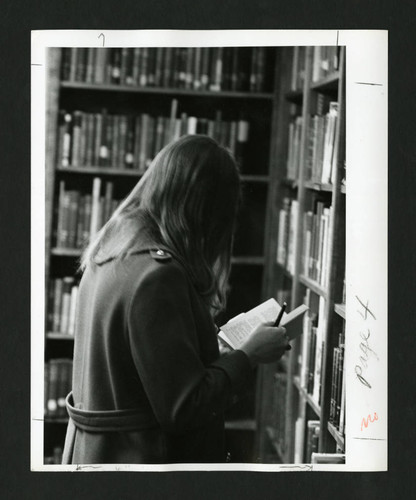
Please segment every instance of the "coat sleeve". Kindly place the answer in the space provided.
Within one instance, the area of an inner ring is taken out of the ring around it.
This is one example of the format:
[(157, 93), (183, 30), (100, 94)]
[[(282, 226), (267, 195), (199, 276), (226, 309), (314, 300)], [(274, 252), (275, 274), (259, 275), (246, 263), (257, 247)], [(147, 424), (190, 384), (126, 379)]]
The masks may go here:
[(155, 414), (162, 428), (169, 432), (181, 432), (204, 425), (224, 411), (238, 395), (246, 390), (252, 371), (247, 357), (242, 351), (235, 351), (221, 358), (208, 367), (203, 365), (198, 352), (198, 339), (189, 294), (189, 283), (183, 271), (174, 264), (160, 265), (148, 273), (137, 288), (130, 305), (129, 316), (129, 340), (134, 362), (145, 391)]

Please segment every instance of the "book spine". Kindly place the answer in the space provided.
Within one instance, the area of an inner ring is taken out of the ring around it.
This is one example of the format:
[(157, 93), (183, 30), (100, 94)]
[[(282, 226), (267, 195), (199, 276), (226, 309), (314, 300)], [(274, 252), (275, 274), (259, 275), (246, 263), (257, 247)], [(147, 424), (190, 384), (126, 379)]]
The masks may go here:
[(155, 75), (156, 55), (155, 48), (149, 48), (148, 51), (148, 58), (147, 79), (147, 85), (151, 87), (155, 86)]
[(121, 49), (116, 48), (112, 48), (114, 49), (111, 49), (111, 65), (110, 82), (113, 84), (119, 85), (120, 83), (121, 71)]
[(60, 333), (64, 334), (68, 334), (69, 319), (70, 309), (71, 293), (72, 287), (74, 283), (74, 279), (71, 277), (64, 277), (63, 280), (62, 301), (61, 312), (61, 316)]
[(193, 79), (193, 89), (198, 90), (200, 89), (202, 84), (201, 81), (201, 60), (202, 56), (201, 54), (203, 49), (200, 47), (198, 47), (193, 50), (195, 50), (194, 57)]
[(84, 196), (85, 204), (84, 214), (83, 229), (83, 234), (82, 238), (84, 243), (84, 245), (88, 244), (90, 237), (91, 218), (92, 208), (92, 196), (88, 194)]
[(69, 81), (74, 82), (76, 81), (76, 75), (77, 65), (78, 53), (79, 49), (75, 47), (71, 48), (70, 62)]
[(112, 115), (111, 120), (111, 126), (107, 127), (112, 131), (108, 133), (108, 139), (111, 135), (111, 153), (109, 161), (110, 165), (114, 168), (119, 168), (120, 166), (119, 160), (120, 140), (120, 122), (121, 118), (120, 115)]
[(128, 53), (129, 49), (127, 47), (123, 47), (121, 50), (120, 74), (120, 84), (122, 85), (126, 85), (127, 73), (128, 57)]
[(60, 77), (62, 82), (68, 81), (70, 78), (71, 55), (71, 49), (69, 48), (63, 48), (62, 50), (61, 69), (61, 73)]
[(84, 243), (83, 240), (84, 227), (83, 226), (84, 222), (85, 202), (85, 197), (80, 195), (78, 207), (77, 221), (76, 238), (75, 247), (79, 249), (81, 249), (82, 248)]
[(155, 118), (149, 115), (148, 120), (148, 127), (146, 136), (145, 155), (145, 171), (149, 168), (154, 156), (154, 148), (155, 126)]
[(69, 199), (68, 222), (68, 231), (67, 248), (75, 248), (76, 237), (77, 225), (77, 220), (79, 200), (79, 191), (68, 191)]
[(163, 86), (163, 68), (164, 48), (160, 47), (156, 47), (155, 62), (155, 87), (159, 87)]
[(141, 134), (140, 138), (139, 159), (139, 173), (144, 174), (146, 167), (146, 148), (148, 129), (149, 115), (145, 113), (141, 115), (141, 121), (140, 130)]
[(193, 87), (194, 75), (194, 61), (195, 49), (188, 46), (187, 51), (186, 61), (185, 80), (185, 88), (188, 89), (192, 89)]
[(68, 333), (69, 335), (74, 336), (75, 332), (76, 310), (76, 305), (78, 290), (78, 286), (73, 286), (71, 290), (70, 305), (69, 312)]
[(336, 397), (336, 375), (338, 367), (338, 363), (339, 349), (334, 347), (333, 352), (332, 377), (331, 378), (331, 390), (330, 405), (329, 422), (333, 424), (335, 419)]
[(334, 425), (339, 429), (341, 411), (342, 389), (343, 385), (344, 369), (344, 346), (340, 344), (339, 351), (338, 373), (337, 382), (337, 386), (335, 396), (336, 404), (334, 420)]
[(51, 359), (48, 363), (49, 368), (48, 372), (49, 378), (48, 384), (47, 405), (47, 416), (52, 418), (57, 416), (58, 410), (58, 389), (59, 369), (59, 365), (55, 359)]
[(164, 57), (164, 65), (162, 69), (163, 81), (162, 80), (163, 87), (169, 88), (169, 87), (173, 86), (172, 72), (172, 68), (174, 63), (173, 57), (174, 53), (173, 51), (174, 49), (170, 47), (168, 47), (163, 50), (165, 50)]
[(128, 123), (127, 116), (121, 114), (119, 124), (120, 124), (119, 135), (119, 139), (118, 143), (119, 145), (117, 159), (117, 165), (120, 169), (125, 167), (125, 162), (127, 142), (127, 135)]
[(249, 148), (249, 143), (250, 125), (247, 120), (239, 120), (237, 126), (237, 134), (236, 149), (235, 154), (236, 160), (241, 170), (244, 171), (247, 167), (246, 160), (247, 152)]
[(255, 92), (257, 87), (257, 74), (256, 67), (258, 56), (258, 48), (254, 46), (251, 50), (251, 60), (250, 69), (249, 88), (250, 92)]
[(200, 85), (201, 90), (207, 90), (209, 87), (209, 77), (210, 57), (210, 53), (211, 49), (209, 48), (202, 48), (201, 57), (201, 87)]
[(140, 75), (140, 68), (141, 48), (134, 48), (132, 64), (132, 79), (133, 85), (137, 86), (139, 85)]
[(54, 294), (53, 317), (53, 322), (52, 331), (55, 333), (59, 333), (61, 329), (60, 327), (61, 323), (61, 309), (62, 305), (63, 285), (63, 279), (57, 277), (54, 281)]
[(66, 113), (64, 118), (65, 122), (64, 130), (63, 134), (62, 151), (62, 166), (67, 168), (70, 164), (71, 156), (71, 144), (72, 122), (72, 116), (70, 113)]
[(101, 178), (94, 178), (93, 182), (92, 197), (91, 217), (90, 234), (91, 240), (95, 236), (99, 229), (99, 206), (100, 202)]
[(85, 78), (85, 82), (88, 83), (93, 83), (94, 79), (95, 59), (96, 53), (96, 49), (94, 48), (88, 48), (87, 51), (86, 73)]
[(149, 52), (148, 54), (149, 49), (145, 47), (141, 50), (140, 68), (139, 73), (139, 86), (143, 87), (147, 86), (148, 74), (147, 76), (148, 68), (148, 64)]

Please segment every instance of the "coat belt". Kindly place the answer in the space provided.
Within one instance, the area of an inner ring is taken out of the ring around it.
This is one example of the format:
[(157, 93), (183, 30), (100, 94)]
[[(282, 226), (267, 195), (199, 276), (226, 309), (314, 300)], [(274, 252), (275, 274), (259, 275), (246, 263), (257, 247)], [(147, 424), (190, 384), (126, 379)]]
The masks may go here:
[(158, 427), (158, 423), (155, 417), (146, 413), (139, 409), (113, 410), (95, 411), (85, 410), (74, 407), (73, 395), (71, 391), (66, 398), (66, 406), (70, 417), (73, 421), (76, 427), (91, 432), (110, 432), (133, 431), (149, 429)]

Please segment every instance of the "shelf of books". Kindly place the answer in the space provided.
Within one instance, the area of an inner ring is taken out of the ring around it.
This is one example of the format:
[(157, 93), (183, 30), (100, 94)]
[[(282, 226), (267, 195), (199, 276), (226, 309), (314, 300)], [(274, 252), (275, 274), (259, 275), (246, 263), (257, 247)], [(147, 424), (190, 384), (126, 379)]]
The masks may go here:
[(270, 210), (268, 250), (270, 257), (265, 291), (267, 295), (276, 297), (279, 302), (286, 300), (293, 310), (303, 302), (309, 308), (303, 318), (303, 333), (292, 344), (292, 349), (282, 362), (262, 368), (259, 373), (257, 391), (257, 413), (258, 429), (256, 447), (260, 461), (295, 463), (312, 463), (318, 462), (339, 463), (345, 460), (344, 436), (345, 420), (344, 342), (345, 336), (345, 302), (343, 295), (345, 259), (345, 51), (342, 47), (295, 47), (282, 50), (281, 72), (278, 93), (277, 129), (281, 134), (276, 139), (274, 153), (276, 157), (276, 188)]
[[(58, 461), (62, 450), (66, 419), (64, 396), (70, 385), (76, 305), (79, 280), (78, 262), (84, 248), (147, 169), (154, 156), (165, 144), (185, 134), (205, 134), (215, 138), (235, 155), (240, 167), (243, 190), (243, 202), (234, 245), (228, 307), (217, 323), (222, 324), (232, 317), (259, 304), (262, 298), (269, 260), (266, 246), (270, 204), (275, 186), (274, 167), (275, 130), (277, 111), (277, 94), (275, 84), (279, 60), (276, 49), (268, 47), (240, 47), (186, 48), (167, 47), (163, 48), (79, 48), (49, 49), (47, 136), (46, 288), (47, 292), (45, 374), (45, 462)], [(255, 418), (255, 385), (253, 380), (252, 395), (227, 414), (226, 432), (244, 435), (246, 442), (243, 452), (231, 453), (232, 459), (238, 461), (253, 461), (254, 434), (257, 426)]]

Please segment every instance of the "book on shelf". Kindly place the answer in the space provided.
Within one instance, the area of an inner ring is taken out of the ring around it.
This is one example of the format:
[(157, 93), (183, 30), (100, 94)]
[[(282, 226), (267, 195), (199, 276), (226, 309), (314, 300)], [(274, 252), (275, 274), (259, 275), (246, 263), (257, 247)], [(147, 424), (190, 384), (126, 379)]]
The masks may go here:
[(305, 81), (305, 63), (306, 47), (302, 46), (297, 46), (293, 48), (292, 57), (291, 77), (290, 86), (290, 90), (297, 91), (302, 89)]
[[(275, 299), (271, 298), (248, 312), (239, 315), (233, 318), (220, 328), (219, 337), (233, 349), (238, 349), (248, 338), (254, 329), (262, 323), (275, 321), (281, 309), (281, 307)], [(295, 309), (288, 313), (284, 312), (280, 325), (286, 328), (289, 341), (302, 334), (302, 316), (308, 309), (306, 305), (302, 304)]]
[(311, 209), (303, 214), (303, 245), (301, 257), (302, 274), (316, 282), (324, 288), (327, 288), (329, 265), (329, 238), (330, 234), (329, 230), (332, 216), (332, 207), (327, 207), (324, 202), (317, 201), (314, 212)]
[(57, 166), (62, 167), (86, 167), (97, 166), (118, 169), (136, 170), (140, 174), (144, 173), (157, 153), (172, 140), (188, 134), (205, 134), (214, 138), (234, 155), (241, 168), (243, 169), (249, 143), (250, 123), (246, 119), (224, 120), (221, 111), (216, 110), (212, 118), (190, 115), (184, 111), (178, 117), (178, 99), (171, 99), (170, 114), (154, 116), (144, 112), (138, 115), (113, 114), (104, 108), (99, 114), (76, 110), (72, 112), (59, 111), (57, 151)]
[(338, 70), (339, 62), (339, 57), (338, 53), (339, 49), (337, 46), (314, 46), (313, 49), (312, 72), (312, 82), (317, 82), (332, 74)]
[(68, 189), (67, 191), (65, 181), (60, 181), (59, 188), (55, 233), (56, 247), (62, 249), (82, 249), (88, 242), (108, 220), (120, 202), (113, 199), (113, 193), (114, 187), (112, 181), (106, 181), (104, 190), (101, 178), (97, 177), (93, 179), (91, 194)]
[(75, 329), (75, 321), (78, 285), (74, 277), (67, 276), (62, 278), (54, 278), (49, 281), (48, 306), (50, 312), (47, 317), (47, 331), (60, 334), (73, 336)]
[(134, 48), (63, 48), (61, 71), (61, 80), (69, 82), (122, 85), (141, 87), (160, 87), (192, 90), (264, 92), (270, 89), (269, 61), (273, 56), (273, 50), (268, 47), (138, 47)]
[(306, 442), (305, 459), (305, 463), (311, 463), (313, 453), (318, 452), (319, 439), (320, 429), (320, 420), (307, 420), (306, 435)]
[(303, 334), (298, 361), (298, 368), (299, 384), (313, 399), (319, 406), (321, 402), (322, 370), (323, 357), (325, 342), (324, 334), (325, 330), (325, 318), (324, 314), (325, 308), (325, 298), (319, 297), (308, 289), (307, 289), (304, 301), (308, 311), (303, 318)]
[(290, 180), (294, 180), (298, 179), (299, 172), (300, 168), (301, 154), (301, 139), (303, 124), (303, 120), (302, 116), (296, 116), (289, 122), (288, 135), (288, 152), (286, 168), (287, 168), (287, 173), (286, 177)]
[(316, 464), (345, 464), (345, 454), (339, 453), (323, 453), (313, 452), (311, 456), (311, 462), (309, 463)]
[(304, 448), (305, 430), (305, 418), (302, 416), (300, 416), (296, 419), (295, 426), (294, 452), (294, 463), (296, 464), (303, 463)]
[(279, 211), (278, 228), (277, 253), (276, 260), (283, 268), (287, 268), (287, 257), (289, 233), (290, 219), (290, 213), (291, 199), (288, 197), (284, 197), (282, 201), (282, 207)]
[(45, 417), (50, 418), (63, 418), (67, 417), (65, 401), (66, 396), (70, 392), (72, 384), (72, 360), (65, 358), (55, 358), (49, 360), (45, 365), (45, 385), (44, 389), (45, 399)]
[[(317, 94), (316, 113), (310, 117), (308, 129), (306, 154), (305, 163), (305, 180), (313, 182), (317, 184), (332, 184), (334, 179), (335, 170), (336, 154), (335, 144), (338, 115), (338, 103), (335, 101), (330, 101), (324, 94)], [(293, 172), (296, 166), (292, 166)], [(296, 145), (295, 141), (292, 150)], [(327, 112), (323, 111), (328, 108)]]
[(331, 389), (330, 408), (329, 421), (342, 435), (344, 432), (345, 393), (344, 359), (345, 337), (345, 333), (343, 332), (339, 334), (338, 346), (333, 349), (332, 373), (331, 382)]
[(292, 200), (290, 206), (289, 229), (287, 248), (287, 270), (291, 275), (295, 275), (295, 267), (297, 248), (297, 240), (296, 235), (298, 222), (299, 212), (299, 204), (298, 200)]

